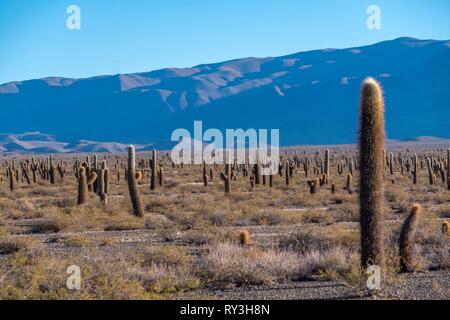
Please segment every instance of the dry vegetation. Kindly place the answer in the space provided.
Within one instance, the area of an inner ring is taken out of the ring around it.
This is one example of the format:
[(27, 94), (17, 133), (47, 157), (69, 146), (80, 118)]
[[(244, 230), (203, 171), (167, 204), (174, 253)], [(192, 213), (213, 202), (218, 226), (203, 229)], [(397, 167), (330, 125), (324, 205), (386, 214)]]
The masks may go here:
[[(42, 168), (36, 171), (36, 184), (31, 177), (31, 158), (15, 157), (14, 191), (10, 191), (9, 169), (12, 165), (12, 156), (2, 157), (0, 167), (0, 299), (146, 299), (215, 298), (215, 290), (236, 290), (241, 287), (264, 286), (268, 288), (281, 284), (328, 279), (353, 287), (363, 296), (366, 278), (360, 269), (358, 158), (353, 147), (333, 147), (330, 151), (330, 172), (326, 183), (317, 187), (317, 193), (310, 194), (309, 180), (322, 178), (325, 171), (325, 150), (320, 148), (286, 149), (282, 159), (291, 161), (291, 176), (287, 186), (285, 174), (273, 176), (273, 186), (269, 187), (269, 178), (253, 186), (244, 166), (230, 166), (230, 192), (226, 196), (220, 172), (225, 171), (222, 165), (207, 166), (208, 185), (204, 185), (204, 169), (202, 165), (173, 166), (165, 153), (157, 153), (157, 171), (163, 167), (163, 182), (151, 191), (152, 169), (148, 154), (137, 154), (136, 170), (143, 173), (138, 187), (144, 211), (144, 217), (134, 216), (125, 175), (127, 155), (101, 155), (108, 163), (108, 189), (106, 202), (96, 193), (88, 190), (86, 203), (77, 206), (78, 181), (75, 175), (75, 161), (84, 161), (86, 155), (60, 156), (54, 159), (54, 178), (49, 177), (46, 156), (34, 159)], [(387, 273), (385, 285), (395, 287), (411, 275), (401, 273), (398, 243), (402, 225), (415, 202), (423, 207), (417, 226), (414, 267), (415, 272), (432, 274), (450, 269), (449, 245), (450, 237), (444, 232), (443, 222), (450, 217), (449, 193), (446, 176), (441, 180), (440, 166), (446, 167), (446, 150), (419, 146), (400, 148), (388, 147), (385, 177), (385, 220)], [(68, 290), (66, 269), (72, 265), (81, 266), (82, 290)], [(414, 153), (418, 155), (418, 184), (413, 184), (411, 170)], [(448, 284), (433, 283), (440, 288), (438, 297), (449, 297)], [(431, 186), (426, 161), (432, 159), (432, 174), (437, 176)], [(351, 192), (347, 189), (347, 176), (352, 165), (353, 173)], [(30, 176), (30, 184), (22, 172), (21, 162)], [(393, 152), (393, 173), (391, 175), (389, 153)], [(305, 173), (305, 163), (308, 164), (308, 178)]]

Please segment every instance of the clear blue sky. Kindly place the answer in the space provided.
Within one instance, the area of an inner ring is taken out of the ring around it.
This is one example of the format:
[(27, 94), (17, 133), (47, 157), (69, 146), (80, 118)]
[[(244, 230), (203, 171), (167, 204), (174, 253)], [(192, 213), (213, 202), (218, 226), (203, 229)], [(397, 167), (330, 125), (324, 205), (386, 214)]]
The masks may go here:
[[(276, 56), (307, 50), (333, 47), (338, 48), (363, 45), (403, 36), (411, 36), (421, 38), (450, 39), (450, 1), (446, 0), (283, 0), (54, 0), (0, 0), (0, 83), (50, 76), (85, 77), (98, 75), (148, 71), (166, 67), (185, 67), (249, 56)], [(366, 26), (366, 8), (373, 3), (382, 9), (382, 30), (369, 30)], [(66, 28), (67, 6), (75, 4), (81, 8), (81, 31), (71, 31)]]

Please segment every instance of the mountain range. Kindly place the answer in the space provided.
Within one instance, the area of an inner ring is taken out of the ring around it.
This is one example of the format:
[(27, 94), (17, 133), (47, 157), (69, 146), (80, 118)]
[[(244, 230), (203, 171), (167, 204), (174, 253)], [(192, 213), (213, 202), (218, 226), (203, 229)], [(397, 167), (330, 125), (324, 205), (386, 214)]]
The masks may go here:
[[(0, 132), (13, 133), (0, 135), (0, 151), (28, 148), (45, 151), (51, 143), (52, 149), (71, 150), (118, 150), (129, 142), (150, 146), (159, 141), (169, 141), (173, 129), (184, 128), (192, 131), (194, 120), (203, 120), (203, 129), (250, 128), (279, 128), (281, 145), (318, 144), (340, 144), (355, 143), (357, 135), (359, 93), (361, 83), (368, 75), (380, 80), (385, 92), (387, 133), (390, 139), (399, 140), (423, 136), (450, 138), (450, 129), (447, 120), (450, 116), (450, 41), (426, 40), (405, 37), (366, 46), (343, 49), (326, 49), (302, 52), (280, 57), (246, 58), (188, 68), (171, 68), (141, 73), (112, 75), (81, 79), (54, 77), (33, 80), (12, 82), (0, 85), (0, 104), (3, 120)], [(42, 142), (32, 146), (27, 139)], [(64, 143), (56, 144), (55, 136)]]

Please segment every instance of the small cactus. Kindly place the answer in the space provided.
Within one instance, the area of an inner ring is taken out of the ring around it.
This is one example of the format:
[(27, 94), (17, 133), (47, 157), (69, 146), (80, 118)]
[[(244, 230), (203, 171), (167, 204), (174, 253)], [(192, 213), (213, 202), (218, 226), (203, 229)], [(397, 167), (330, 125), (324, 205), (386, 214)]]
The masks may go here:
[(319, 181), (318, 179), (315, 179), (307, 181), (308, 186), (309, 184), (310, 190), (310, 194), (316, 194), (317, 192), (317, 187), (318, 187), (320, 182)]
[(445, 235), (450, 236), (450, 223), (448, 221), (444, 221), (442, 224), (442, 233)]
[(241, 231), (239, 236), (240, 238), (240, 242), (241, 246), (247, 246), (249, 245), (251, 240), (250, 239), (250, 234), (248, 230), (246, 229), (245, 229)]
[(414, 205), (404, 223), (401, 230), (399, 244), (399, 248), (401, 268), (402, 272), (413, 272), (415, 265), (414, 261), (415, 249), (415, 235), (417, 228), (418, 220), (420, 215), (421, 207), (418, 205)]
[(353, 194), (352, 181), (352, 176), (350, 173), (347, 175), (346, 186), (346, 190), (347, 190), (349, 194)]

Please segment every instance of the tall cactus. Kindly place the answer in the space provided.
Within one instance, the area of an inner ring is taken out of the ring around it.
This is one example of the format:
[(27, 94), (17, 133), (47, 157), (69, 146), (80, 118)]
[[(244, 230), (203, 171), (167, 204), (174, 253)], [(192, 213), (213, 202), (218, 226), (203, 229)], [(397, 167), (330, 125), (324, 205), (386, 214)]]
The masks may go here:
[(221, 178), (224, 182), (224, 190), (226, 195), (229, 195), (230, 193), (231, 175), (231, 171), (230, 164), (228, 163), (226, 163), (224, 172), (221, 172)]
[(389, 169), (390, 175), (394, 175), (394, 159), (393, 154), (391, 151), (389, 158)]
[(135, 155), (135, 147), (131, 145), (128, 148), (128, 164), (127, 177), (130, 197), (132, 203), (133, 213), (135, 216), (142, 217), (144, 216), (144, 211), (141, 200), (138, 188), (138, 184), (136, 178)]
[(100, 198), (101, 202), (105, 205), (107, 204), (107, 198), (106, 185), (105, 180), (107, 167), (106, 160), (103, 160), (102, 164), (99, 170), (98, 171), (97, 188), (97, 192)]
[(383, 210), (384, 204), (384, 155), (385, 142), (384, 119), (384, 103), (382, 90), (378, 82), (371, 78), (367, 78), (364, 83), (361, 91), (360, 112), (359, 146), (360, 156), (360, 217), (361, 239), (361, 265), (365, 268), (371, 265), (376, 265), (383, 269), (385, 264), (384, 245), (383, 224), (384, 214)]
[(427, 166), (429, 178), (429, 183), (430, 185), (434, 185), (435, 183), (435, 177), (433, 171), (432, 162), (431, 158), (427, 158)]
[(449, 191), (450, 189), (450, 149), (448, 149), (447, 152), (447, 166), (446, 170), (447, 176), (447, 187)]
[(290, 165), (289, 161), (286, 161), (285, 164), (285, 182), (288, 187), (290, 183)]
[(16, 174), (15, 170), (12, 168), (10, 168), (9, 171), (9, 181), (10, 191), (13, 192), (15, 188)]
[(50, 153), (49, 160), (49, 176), (50, 182), (51, 184), (55, 184), (55, 168), (53, 158), (53, 157)]
[(329, 149), (326, 149), (325, 154), (325, 164), (324, 173), (327, 177), (326, 182), (327, 185), (330, 177), (330, 153)]
[(208, 178), (206, 164), (204, 160), (203, 163), (203, 175), (202, 175), (204, 186), (207, 187), (208, 185)]
[(87, 201), (88, 193), (88, 189), (86, 171), (85, 167), (82, 166), (79, 170), (78, 177), (78, 190), (77, 201), (77, 205), (82, 205), (86, 203)]
[[(97, 175), (97, 176), (99, 175), (98, 158), (97, 154), (94, 154), (93, 170)], [(95, 193), (99, 192), (98, 191), (98, 180), (95, 180), (92, 185), (92, 191)]]
[(352, 181), (353, 176), (350, 174), (348, 174), (347, 177), (346, 184), (346, 188), (349, 194), (353, 194)]
[(151, 169), (150, 189), (153, 190), (157, 189), (156, 188), (156, 150), (153, 150), (152, 152)]
[(418, 163), (417, 154), (415, 154), (413, 160), (413, 169), (412, 173), (413, 177), (413, 184), (417, 184), (418, 178), (417, 180), (418, 174)]

